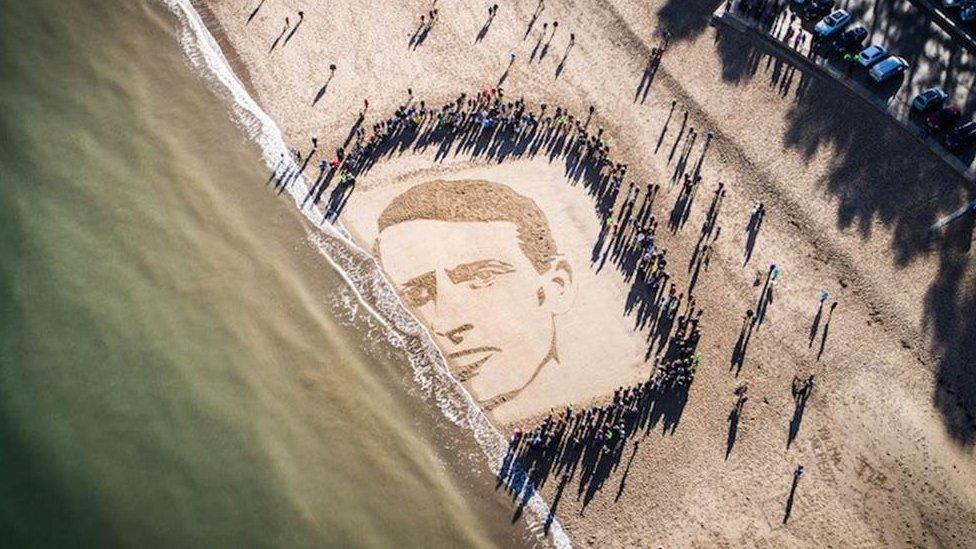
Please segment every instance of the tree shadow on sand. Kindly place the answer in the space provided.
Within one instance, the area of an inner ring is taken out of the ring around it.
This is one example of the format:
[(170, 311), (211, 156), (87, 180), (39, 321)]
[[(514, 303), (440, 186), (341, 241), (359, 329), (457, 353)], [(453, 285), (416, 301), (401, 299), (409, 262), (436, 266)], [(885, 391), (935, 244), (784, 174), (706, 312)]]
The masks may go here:
[[(735, 84), (765, 77), (774, 85), (795, 91), (783, 146), (811, 159), (823, 149), (836, 151), (835, 161), (823, 179), (823, 189), (837, 205), (836, 226), (845, 231), (856, 230), (865, 241), (873, 237), (872, 229), (879, 222), (892, 233), (890, 247), (896, 266), (905, 267), (924, 257), (938, 256), (939, 269), (926, 294), (922, 320), (934, 355), (939, 356), (933, 399), (950, 434), (966, 446), (976, 442), (976, 284), (976, 266), (970, 250), (975, 228), (973, 215), (964, 216), (940, 232), (929, 230), (934, 221), (976, 197), (976, 191), (926, 147), (915, 144), (915, 139), (891, 121), (887, 115), (864, 106), (861, 99), (819, 73), (811, 74), (754, 36), (717, 28), (715, 46), (722, 63), (722, 79)], [(912, 67), (937, 62), (928, 55), (942, 48), (933, 48), (930, 21), (913, 10), (902, 12), (880, 1), (873, 9), (874, 21), (884, 24), (885, 42), (907, 58)], [(675, 40), (691, 40), (706, 31), (711, 14), (722, 2), (713, 0), (668, 0), (658, 12), (662, 25), (671, 31)], [(953, 82), (955, 70), (952, 58), (949, 63), (920, 86), (942, 84), (941, 78)], [(960, 105), (968, 112), (976, 103), (972, 93)], [(856, 110), (837, 107), (857, 103)], [(915, 75), (909, 72), (905, 81), (913, 81)], [(951, 41), (942, 46), (952, 49)]]

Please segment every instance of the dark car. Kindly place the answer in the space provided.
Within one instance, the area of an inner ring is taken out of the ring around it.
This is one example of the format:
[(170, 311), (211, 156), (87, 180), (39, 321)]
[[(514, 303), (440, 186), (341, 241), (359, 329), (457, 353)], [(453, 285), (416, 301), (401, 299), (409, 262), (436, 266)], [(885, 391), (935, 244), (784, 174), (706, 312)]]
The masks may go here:
[(799, 15), (803, 19), (807, 20), (820, 19), (832, 12), (835, 5), (835, 0), (810, 0)]
[(853, 28), (847, 30), (831, 42), (829, 43), (828, 50), (829, 54), (843, 55), (849, 53), (860, 51), (866, 38), (868, 37), (868, 32), (862, 25), (858, 25)]
[(944, 144), (947, 149), (954, 151), (958, 150), (971, 143), (976, 142), (976, 121), (970, 121), (957, 126), (945, 136)]
[(929, 129), (933, 131), (942, 131), (951, 128), (961, 116), (961, 112), (958, 106), (949, 104), (943, 107), (933, 113), (928, 117), (926, 122)]
[(921, 113), (927, 113), (943, 105), (948, 98), (948, 94), (941, 88), (930, 88), (920, 93), (912, 100), (911, 108)]

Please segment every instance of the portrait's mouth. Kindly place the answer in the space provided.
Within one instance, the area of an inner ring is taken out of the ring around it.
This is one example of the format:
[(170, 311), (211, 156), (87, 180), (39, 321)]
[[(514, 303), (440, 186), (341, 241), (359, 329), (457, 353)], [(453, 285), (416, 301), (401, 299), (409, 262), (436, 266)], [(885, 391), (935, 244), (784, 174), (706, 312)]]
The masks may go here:
[(463, 382), (468, 380), (475, 376), (483, 365), (495, 354), (502, 351), (498, 347), (482, 346), (450, 353), (445, 357), (452, 362), (452, 371), (459, 380)]

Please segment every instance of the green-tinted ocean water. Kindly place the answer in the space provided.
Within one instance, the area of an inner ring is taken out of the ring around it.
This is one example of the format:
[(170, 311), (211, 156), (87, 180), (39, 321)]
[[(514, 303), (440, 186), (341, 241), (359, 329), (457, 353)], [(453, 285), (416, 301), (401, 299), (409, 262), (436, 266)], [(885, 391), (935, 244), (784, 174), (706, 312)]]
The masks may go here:
[(136, 0), (64, 2), (35, 0), (0, 4), (0, 458), (0, 546), (206, 546), (401, 546), (436, 547), (509, 545), (526, 541), (471, 447), (414, 388), (404, 354), (385, 343), (381, 328), (360, 310), (339, 276), (308, 243), (308, 230), (293, 205), (270, 190), (258, 150), (232, 122), (229, 109), (187, 65), (178, 42), (176, 21), (163, 5)]

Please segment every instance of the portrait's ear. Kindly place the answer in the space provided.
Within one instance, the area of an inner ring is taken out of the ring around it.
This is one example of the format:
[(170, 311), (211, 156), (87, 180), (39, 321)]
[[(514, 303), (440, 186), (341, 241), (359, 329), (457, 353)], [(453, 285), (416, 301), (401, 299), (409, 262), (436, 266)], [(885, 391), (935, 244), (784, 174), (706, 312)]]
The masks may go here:
[(550, 270), (541, 275), (544, 285), (540, 287), (539, 294), (540, 305), (548, 308), (552, 314), (558, 315), (564, 313), (570, 309), (575, 300), (577, 290), (571, 266), (563, 257), (555, 257)]

